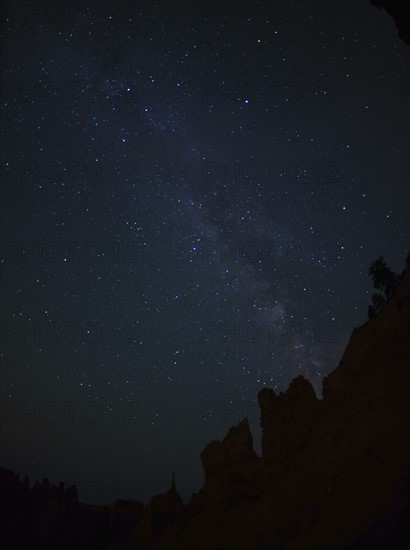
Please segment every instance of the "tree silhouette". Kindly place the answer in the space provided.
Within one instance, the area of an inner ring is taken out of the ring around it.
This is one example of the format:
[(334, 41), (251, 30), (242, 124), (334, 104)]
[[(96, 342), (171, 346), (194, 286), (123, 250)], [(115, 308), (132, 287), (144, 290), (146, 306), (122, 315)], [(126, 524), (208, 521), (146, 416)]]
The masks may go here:
[(381, 293), (377, 292), (372, 295), (372, 303), (368, 308), (368, 317), (369, 319), (373, 317), (382, 309), (383, 309), (387, 302), (385, 297)]
[(383, 256), (381, 256), (376, 260), (374, 261), (369, 270), (369, 275), (372, 279), (375, 289), (381, 291), (373, 294), (372, 299), (372, 303), (368, 309), (368, 317), (370, 318), (374, 317), (377, 313), (383, 309), (387, 302), (392, 296), (397, 287), (400, 278), (399, 275), (392, 271), (385, 261)]

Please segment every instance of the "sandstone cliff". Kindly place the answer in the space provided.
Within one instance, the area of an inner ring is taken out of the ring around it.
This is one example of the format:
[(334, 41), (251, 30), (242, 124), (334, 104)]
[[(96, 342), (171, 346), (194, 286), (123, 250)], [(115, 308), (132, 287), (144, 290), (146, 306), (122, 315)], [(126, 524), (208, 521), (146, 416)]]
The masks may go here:
[(299, 549), (317, 550), (367, 548), (378, 549), (407, 548), (410, 540), (406, 519), (409, 512), (410, 450), (410, 304), (410, 270), (403, 274), (396, 293), (381, 312), (353, 333), (338, 367), (323, 382), (323, 399), (318, 400), (310, 383), (301, 376), (293, 380), (286, 392), (276, 395), (271, 389), (263, 389), (258, 396), (261, 411), (262, 439), (262, 458), (257, 457), (252, 447), (252, 437), (246, 419), (230, 430), (224, 440), (210, 443), (201, 455), (205, 476), (204, 486), (187, 506), (184, 520), (176, 531), (160, 540), (147, 542), (145, 548), (193, 548), (208, 550)]
[(111, 506), (87, 506), (79, 503), (75, 487), (53, 486), (46, 480), (33, 486), (9, 470), (0, 469), (0, 540), (9, 550), (32, 549), (188, 550), (193, 548), (207, 550), (316, 550), (401, 549), (408, 548), (410, 536), (407, 518), (410, 514), (409, 496), (410, 480), (410, 270), (406, 270), (395, 293), (380, 313), (353, 332), (338, 367), (323, 381), (323, 399), (318, 399), (309, 381), (300, 376), (293, 380), (285, 392), (277, 395), (270, 389), (263, 389), (258, 396), (261, 415), (262, 439), (262, 457), (255, 453), (247, 418), (232, 428), (223, 440), (210, 442), (201, 454), (205, 478), (204, 487), (184, 506), (173, 479), (170, 489), (165, 494), (156, 496), (147, 504), (119, 500)]

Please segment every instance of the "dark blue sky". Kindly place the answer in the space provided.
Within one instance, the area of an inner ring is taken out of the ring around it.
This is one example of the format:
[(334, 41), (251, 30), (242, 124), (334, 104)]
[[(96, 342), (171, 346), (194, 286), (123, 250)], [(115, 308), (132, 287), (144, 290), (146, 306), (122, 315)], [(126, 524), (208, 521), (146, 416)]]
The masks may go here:
[(199, 453), (210, 440), (223, 437), (229, 427), (248, 415), (255, 437), (260, 437), (256, 393), (266, 385), (281, 391), (300, 373), (310, 379), (319, 395), (322, 378), (336, 367), (352, 328), (365, 320), (372, 289), (367, 273), (370, 263), (382, 253), (395, 271), (402, 271), (409, 240), (409, 101), (409, 48), (398, 38), (393, 19), (367, 2), (305, 0), (298, 2), (158, 2), (6, 2), (2, 22), (2, 295), (2, 397), (1, 464), (31, 477), (78, 482), (81, 499), (98, 503), (118, 496), (145, 500), (169, 487), (172, 470), (184, 499), (201, 486), (202, 474)]

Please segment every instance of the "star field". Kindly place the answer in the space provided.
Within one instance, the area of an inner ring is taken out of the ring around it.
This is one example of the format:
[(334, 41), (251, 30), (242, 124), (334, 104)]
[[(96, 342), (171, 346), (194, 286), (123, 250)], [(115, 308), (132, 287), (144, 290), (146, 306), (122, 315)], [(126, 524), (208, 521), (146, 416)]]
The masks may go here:
[(84, 501), (102, 502), (119, 497), (145, 500), (169, 487), (172, 470), (184, 499), (201, 486), (202, 474), (199, 454), (208, 442), (224, 436), (229, 427), (248, 415), (259, 453), (259, 423), (256, 395), (265, 385), (282, 392), (299, 373), (308, 378), (320, 396), (322, 379), (336, 367), (353, 327), (364, 321), (373, 288), (367, 274), (370, 263), (382, 253), (395, 271), (402, 271), (409, 240), (408, 99), (408, 52), (387, 15), (365, 2), (294, 2), (115, 2), (53, 3), (7, 2), (2, 15), (2, 296), (2, 444), (1, 464), (37, 479), (76, 481)]

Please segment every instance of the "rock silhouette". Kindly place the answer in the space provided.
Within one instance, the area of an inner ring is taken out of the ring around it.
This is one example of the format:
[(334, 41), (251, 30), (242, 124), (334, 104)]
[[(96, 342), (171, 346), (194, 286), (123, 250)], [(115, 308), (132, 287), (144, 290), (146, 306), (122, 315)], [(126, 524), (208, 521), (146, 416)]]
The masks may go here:
[(371, 0), (371, 4), (375, 5), (381, 9), (385, 9), (393, 18), (397, 27), (398, 31), (399, 37), (409, 45), (410, 45), (410, 17), (408, 7), (406, 2), (402, 0)]
[(262, 440), (262, 455), (265, 463), (275, 462), (285, 459), (298, 449), (303, 449), (310, 437), (310, 433), (318, 418), (318, 401), (313, 388), (309, 381), (300, 376), (292, 381), (287, 391), (277, 396), (272, 389), (264, 389), (259, 393), (258, 398), (261, 414), (261, 426), (263, 431)]
[(102, 507), (87, 506), (78, 502), (78, 496), (76, 486), (66, 486), (62, 483), (57, 486), (52, 484), (46, 479), (30, 488), (27, 476), (23, 480), (19, 480), (19, 475), (8, 469), (0, 468), (0, 547), (12, 550), (34, 549), (59, 549), (63, 550), (77, 548), (81, 550), (88, 548), (100, 548), (104, 540), (108, 538), (109, 528), (109, 509)]
[(157, 537), (166, 534), (177, 532), (183, 526), (185, 515), (185, 508), (182, 499), (176, 490), (175, 481), (173, 476), (171, 487), (165, 494), (154, 496), (148, 505), (144, 515), (137, 529), (137, 537), (146, 538)]
[[(223, 440), (210, 442), (201, 454), (205, 478), (203, 486), (185, 506), (177, 490), (174, 477), (168, 492), (153, 497), (149, 503), (120, 500), (109, 506), (93, 506), (80, 503), (76, 486), (55, 485), (45, 479), (31, 486), (28, 478), (0, 466), (0, 547), (9, 550), (215, 550), (387, 550), (403, 550), (410, 547), (410, 345), (410, 268), (401, 275), (397, 289), (381, 310), (352, 334), (338, 367), (323, 382), (323, 399), (318, 399), (309, 381), (300, 376), (293, 380), (286, 391), (278, 395), (271, 389), (263, 389), (258, 395), (262, 433), (262, 457), (255, 453), (247, 418), (231, 428)], [(400, 0), (370, 0), (373, 5), (386, 10), (393, 18), (403, 41), (410, 45), (410, 21), (406, 4)]]
[(313, 549), (405, 549), (409, 544), (410, 432), (410, 345), (410, 269), (401, 276), (397, 290), (382, 311), (353, 332), (339, 365), (323, 382), (323, 399), (318, 399), (309, 381), (300, 376), (293, 380), (285, 392), (277, 395), (270, 389), (264, 389), (257, 395), (261, 412), (262, 456), (258, 457), (253, 449), (251, 432), (246, 418), (230, 429), (224, 440), (210, 442), (200, 455), (206, 479), (201, 490), (184, 506), (173, 479), (168, 492), (153, 497), (147, 505), (130, 501), (117, 501), (111, 506), (90, 506), (79, 503), (76, 487), (55, 486), (44, 480), (30, 488), (29, 481), (6, 469), (0, 469), (1, 546), (10, 549), (100, 549), (121, 550), (200, 549), (212, 550)]

